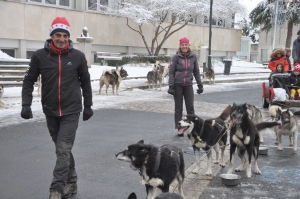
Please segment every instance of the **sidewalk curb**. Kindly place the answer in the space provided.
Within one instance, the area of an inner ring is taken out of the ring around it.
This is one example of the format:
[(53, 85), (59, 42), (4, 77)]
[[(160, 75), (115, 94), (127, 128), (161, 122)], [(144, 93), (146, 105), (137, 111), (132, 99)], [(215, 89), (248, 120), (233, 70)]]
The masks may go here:
[[(207, 169), (207, 161), (206, 154), (204, 154), (199, 158), (203, 160), (200, 163), (200, 170), (199, 174), (193, 174), (192, 172), (196, 166), (195, 162), (185, 170), (185, 179), (183, 185), (183, 190), (185, 198), (186, 199), (200, 199), (200, 197), (202, 193), (209, 184), (212, 179), (214, 179), (219, 172), (223, 168), (217, 164), (212, 163), (212, 175), (208, 176), (205, 174)], [(170, 190), (171, 194), (173, 192), (178, 193), (177, 186), (178, 188), (178, 183), (179, 182), (175, 181), (170, 185)], [(229, 146), (227, 146), (224, 153), (224, 161), (226, 165), (229, 160)], [(211, 152), (213, 153), (212, 159), (213, 157), (213, 163), (215, 159), (215, 152)], [(204, 159), (202, 158), (205, 157)]]
[[(215, 84), (220, 83), (232, 83), (243, 82), (260, 81), (266, 80), (267, 82), (267, 78), (248, 78), (244, 79), (229, 79), (219, 80), (215, 80)], [(126, 87), (126, 90), (139, 89), (147, 89), (150, 87), (147, 85), (140, 85), (142, 86), (138, 86)], [(214, 85), (211, 83), (209, 83), (209, 81), (203, 81), (202, 83), (205, 85)], [(162, 84), (162, 86), (168, 86), (168, 84)], [(152, 85), (150, 88), (152, 89)]]

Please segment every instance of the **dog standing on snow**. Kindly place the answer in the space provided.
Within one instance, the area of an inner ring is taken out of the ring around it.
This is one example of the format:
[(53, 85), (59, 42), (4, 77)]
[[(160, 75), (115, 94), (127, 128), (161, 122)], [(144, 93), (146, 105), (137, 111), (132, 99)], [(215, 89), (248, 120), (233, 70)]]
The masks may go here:
[(2, 98), (4, 91), (4, 85), (0, 85), (0, 107), (6, 108), (7, 110), (8, 106), (3, 102), (2, 103)]
[(121, 67), (121, 69), (118, 68), (117, 70), (113, 69), (107, 69), (103, 70), (102, 76), (100, 78), (100, 85), (99, 94), (101, 94), (101, 90), (104, 85), (106, 85), (106, 96), (108, 91), (109, 85), (112, 85), (112, 92), (114, 95), (115, 85), (116, 87), (116, 93), (118, 96), (118, 92), (119, 86), (123, 78), (126, 78), (128, 75), (126, 70)]
[(203, 72), (202, 77), (203, 75), (203, 80), (201, 81), (209, 80), (209, 83), (211, 83), (215, 84), (215, 75), (214, 68), (212, 67), (210, 68), (204, 69)]

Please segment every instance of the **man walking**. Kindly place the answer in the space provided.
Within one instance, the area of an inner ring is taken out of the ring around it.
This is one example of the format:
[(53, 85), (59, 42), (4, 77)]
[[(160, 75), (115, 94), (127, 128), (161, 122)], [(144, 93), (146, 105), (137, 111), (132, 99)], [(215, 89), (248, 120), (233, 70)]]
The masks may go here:
[(296, 63), (300, 63), (300, 29), (297, 33), (297, 39), (294, 40), (293, 45), (292, 53), (292, 57), (294, 61), (294, 66), (298, 64)]
[(33, 118), (31, 109), (33, 86), (40, 74), (42, 81), (42, 107), (46, 118), (47, 126), (55, 146), (57, 159), (55, 167), (53, 171), (53, 179), (50, 188), (50, 199), (60, 199), (63, 197), (68, 197), (77, 191), (77, 174), (75, 168), (75, 164), (73, 155), (71, 151), (73, 146), (78, 125), (80, 112), (82, 111), (82, 95), (84, 100), (83, 121), (88, 120), (93, 114), (92, 107), (92, 92), (90, 79), (90, 75), (88, 71), (87, 61), (83, 53), (73, 48), (73, 44), (70, 39), (70, 25), (65, 17), (56, 17), (52, 23), (50, 29), (50, 39), (46, 40), (44, 48), (38, 50), (32, 55), (31, 60), (23, 81), (22, 94), (22, 106), (21, 117), (25, 119)]

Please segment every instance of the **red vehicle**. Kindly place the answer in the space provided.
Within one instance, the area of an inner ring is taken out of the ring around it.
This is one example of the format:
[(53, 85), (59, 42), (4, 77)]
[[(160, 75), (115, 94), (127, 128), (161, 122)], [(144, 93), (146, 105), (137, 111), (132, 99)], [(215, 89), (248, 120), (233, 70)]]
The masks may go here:
[[(299, 96), (295, 95), (295, 100), (291, 100), (290, 92), (289, 90), (291, 87), (287, 84), (290, 73), (281, 73), (277, 74), (270, 75), (269, 82), (263, 82), (262, 85), (262, 106), (263, 108), (267, 108), (272, 105), (277, 105), (281, 106), (285, 108), (298, 107), (300, 107), (300, 100)], [(274, 88), (281, 88), (285, 90), (287, 95), (287, 99), (282, 101), (274, 100), (275, 96)]]

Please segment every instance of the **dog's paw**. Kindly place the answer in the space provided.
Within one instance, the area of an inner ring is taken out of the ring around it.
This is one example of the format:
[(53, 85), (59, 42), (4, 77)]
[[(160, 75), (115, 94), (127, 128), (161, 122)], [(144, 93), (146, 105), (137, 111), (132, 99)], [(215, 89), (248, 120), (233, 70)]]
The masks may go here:
[(260, 175), (261, 173), (262, 172), (258, 169), (256, 169), (255, 172), (255, 174)]
[(192, 173), (194, 174), (198, 174), (198, 168), (197, 170), (193, 170)]
[(278, 147), (279, 152), (280, 151), (283, 151), (283, 148), (282, 147)]
[(221, 166), (223, 169), (225, 167), (225, 163), (220, 163), (219, 166)]
[(207, 176), (211, 176), (212, 175), (212, 171), (210, 171), (212, 170), (208, 171), (205, 173)]
[(252, 177), (252, 173), (250, 172), (251, 173), (247, 173), (247, 177), (250, 178)]
[(296, 151), (297, 151), (297, 147), (293, 147), (293, 150)]
[(278, 141), (277, 141), (273, 144), (278, 145)]
[(214, 164), (219, 164), (219, 161), (214, 161)]
[(243, 170), (239, 168), (237, 168), (236, 167), (235, 172), (241, 172)]

